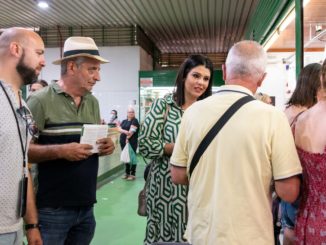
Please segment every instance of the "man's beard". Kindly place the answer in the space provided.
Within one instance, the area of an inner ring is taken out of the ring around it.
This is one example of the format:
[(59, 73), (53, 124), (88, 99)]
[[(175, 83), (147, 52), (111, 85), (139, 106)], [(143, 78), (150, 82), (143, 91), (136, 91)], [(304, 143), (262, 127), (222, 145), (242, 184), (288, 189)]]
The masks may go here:
[(27, 66), (24, 62), (24, 60), (25, 54), (23, 53), (16, 67), (16, 69), (19, 74), (20, 75), (23, 82), (23, 85), (28, 85), (33, 83), (37, 81), (38, 76), (35, 71), (35, 70)]

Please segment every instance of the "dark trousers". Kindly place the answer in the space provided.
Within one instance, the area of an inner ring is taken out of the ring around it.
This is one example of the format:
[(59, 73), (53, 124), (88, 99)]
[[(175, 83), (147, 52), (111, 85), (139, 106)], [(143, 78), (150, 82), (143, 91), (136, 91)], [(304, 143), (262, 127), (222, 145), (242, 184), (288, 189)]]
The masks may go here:
[(48, 245), (71, 245), (75, 244), (82, 245), (89, 245), (94, 235), (96, 223), (93, 212), (93, 207), (63, 207), (59, 208), (39, 208), (38, 213), (39, 221), (41, 228), (41, 233), (43, 244)]
[(136, 166), (138, 166), (134, 164), (134, 165), (127, 163), (125, 165), (125, 174), (129, 176), (130, 175), (131, 175), (135, 176), (136, 172)]

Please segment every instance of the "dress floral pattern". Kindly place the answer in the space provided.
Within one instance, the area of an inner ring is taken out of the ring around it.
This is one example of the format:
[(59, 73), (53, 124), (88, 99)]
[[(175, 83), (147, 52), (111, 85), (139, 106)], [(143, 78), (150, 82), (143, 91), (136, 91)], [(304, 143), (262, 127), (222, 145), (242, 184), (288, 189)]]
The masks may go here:
[(169, 166), (169, 157), (163, 155), (164, 143), (171, 143), (175, 142), (183, 112), (181, 108), (177, 106), (173, 99), (172, 94), (170, 94), (161, 99), (157, 99), (152, 105), (150, 110), (147, 114), (144, 122), (141, 127), (141, 131), (139, 139), (139, 149), (142, 156), (155, 161), (149, 176), (149, 185), (147, 189), (147, 221), (146, 234), (144, 244), (147, 245), (157, 242), (182, 242), (184, 233), (186, 228), (187, 218), (187, 208), (186, 204), (187, 190), (186, 186), (172, 184)]
[(303, 169), (303, 187), (302, 198), (299, 209), (295, 231), (296, 233), (296, 244), (303, 245), (305, 244), (310, 245), (326, 245), (326, 146), (324, 152), (325, 153), (311, 153), (298, 148), (298, 152)]

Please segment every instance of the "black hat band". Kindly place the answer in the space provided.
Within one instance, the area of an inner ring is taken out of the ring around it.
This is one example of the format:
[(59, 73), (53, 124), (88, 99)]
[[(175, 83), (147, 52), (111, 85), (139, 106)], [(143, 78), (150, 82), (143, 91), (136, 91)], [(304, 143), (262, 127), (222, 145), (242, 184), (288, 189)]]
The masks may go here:
[(97, 50), (86, 50), (82, 49), (84, 50), (77, 50), (65, 51), (63, 55), (64, 57), (80, 54), (87, 54), (99, 56), (99, 51)]

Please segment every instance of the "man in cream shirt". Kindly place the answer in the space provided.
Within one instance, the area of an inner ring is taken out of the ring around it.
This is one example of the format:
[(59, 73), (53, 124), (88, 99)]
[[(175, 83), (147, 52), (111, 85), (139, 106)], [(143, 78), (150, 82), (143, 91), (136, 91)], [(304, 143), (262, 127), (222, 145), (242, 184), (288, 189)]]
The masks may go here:
[(223, 67), (223, 74), (226, 85), (221, 87), (218, 93), (202, 101), (197, 102), (186, 111), (183, 117), (179, 133), (171, 159), (171, 169), (172, 181), (177, 184), (189, 184), (188, 202), (189, 214), (189, 219), (185, 236), (192, 245), (233, 244), (270, 245), (274, 244), (271, 205), (271, 183), (274, 178), (276, 193), (284, 200), (292, 202), (296, 199), (299, 193), (300, 181), (298, 176), (302, 171), (289, 125), (284, 114), (272, 106), (258, 101), (251, 101), (239, 109), (220, 131), (203, 154), (194, 170), (190, 180), (188, 178), (189, 165), (198, 146), (207, 133), (225, 111), (237, 100), (247, 94), (253, 95), (261, 84), (265, 77), (266, 59), (266, 53), (258, 43), (251, 41), (243, 41), (234, 45), (229, 52), (226, 63)]

